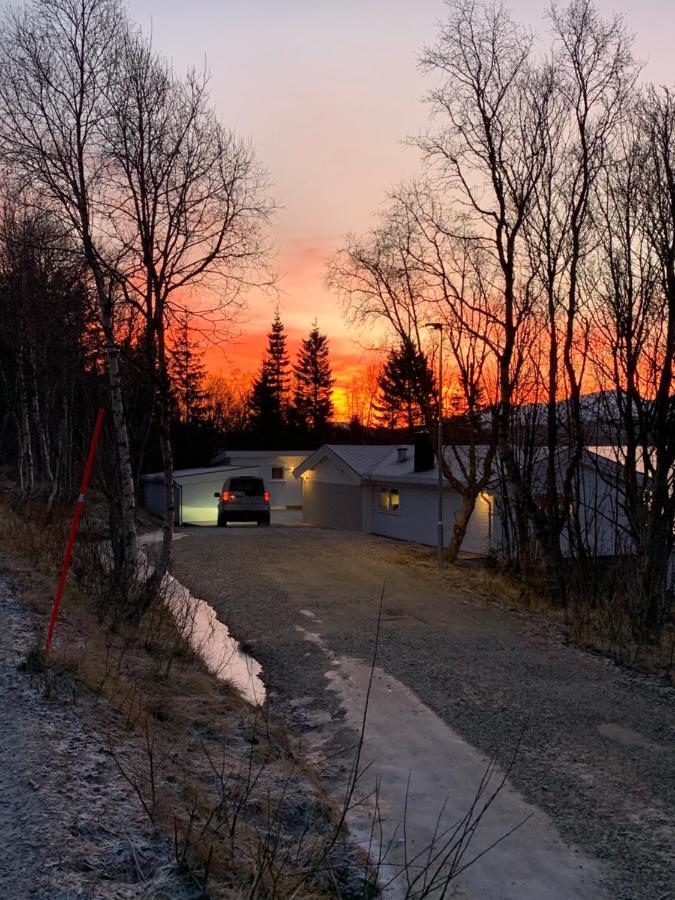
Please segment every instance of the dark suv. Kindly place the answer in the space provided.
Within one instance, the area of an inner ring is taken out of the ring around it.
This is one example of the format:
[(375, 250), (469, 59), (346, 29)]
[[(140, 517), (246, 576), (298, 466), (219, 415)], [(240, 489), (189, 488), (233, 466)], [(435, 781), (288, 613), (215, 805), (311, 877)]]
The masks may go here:
[(270, 494), (261, 478), (250, 476), (237, 476), (229, 478), (224, 482), (222, 492), (213, 494), (219, 499), (217, 525), (224, 528), (228, 522), (256, 521), (258, 525), (270, 526)]

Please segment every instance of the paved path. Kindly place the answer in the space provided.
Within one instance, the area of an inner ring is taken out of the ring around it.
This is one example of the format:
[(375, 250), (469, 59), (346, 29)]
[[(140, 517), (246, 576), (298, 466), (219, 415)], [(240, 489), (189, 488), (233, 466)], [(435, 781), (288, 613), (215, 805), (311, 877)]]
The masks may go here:
[[(373, 746), (397, 748), (390, 760), (380, 760), (385, 773), (407, 766), (440, 780), (445, 777), (438, 767), (438, 745), (447, 742), (449, 757), (482, 764), (493, 753), (505, 764), (524, 729), (516, 763), (508, 782), (508, 797), (534, 812), (539, 828), (507, 839), (519, 851), (511, 855), (511, 872), (504, 872), (501, 897), (554, 897), (670, 898), (675, 882), (675, 691), (659, 682), (624, 671), (602, 659), (566, 646), (556, 630), (536, 616), (504, 609), (486, 600), (486, 582), (478, 572), (463, 570), (437, 575), (430, 551), (369, 536), (296, 527), (264, 529), (191, 529), (175, 549), (174, 573), (198, 596), (208, 600), (261, 663), (274, 710), (284, 717), (291, 730), (315, 750), (338, 738), (341, 728), (352, 737), (365, 686), (362, 668), (371, 658), (380, 592), (385, 594), (373, 710)], [(464, 897), (500, 896), (476, 885), (480, 864), (460, 883)], [(523, 856), (521, 840), (529, 834), (530, 848), (541, 855), (519, 870)], [(387, 693), (402, 698), (403, 712), (387, 711)], [(435, 800), (451, 793), (448, 784), (436, 784)], [(326, 773), (338, 779), (337, 765), (326, 764)], [(421, 728), (430, 740), (412, 741)], [(534, 872), (545, 880), (537, 885), (531, 880)], [(548, 888), (554, 893), (540, 893), (548, 877)], [(568, 880), (557, 878), (564, 868)]]

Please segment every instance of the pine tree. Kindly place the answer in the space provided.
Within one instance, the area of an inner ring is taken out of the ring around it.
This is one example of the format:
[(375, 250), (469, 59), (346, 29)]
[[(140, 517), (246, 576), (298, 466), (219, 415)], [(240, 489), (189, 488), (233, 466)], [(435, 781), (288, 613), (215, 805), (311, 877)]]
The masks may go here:
[(173, 347), (169, 352), (169, 368), (175, 405), (181, 423), (195, 422), (202, 419), (206, 409), (206, 395), (204, 389), (206, 370), (198, 352), (200, 347), (192, 341), (189, 320), (187, 310), (179, 322)]
[(320, 437), (333, 413), (333, 405), (331, 395), (334, 383), (329, 358), (329, 350), (327, 337), (321, 334), (315, 321), (307, 338), (302, 341), (293, 370), (295, 378), (293, 401), (293, 419), (298, 426)]
[(277, 309), (268, 337), (268, 344), (261, 365), (260, 373), (254, 382), (251, 400), (251, 424), (253, 429), (266, 439), (279, 439), (287, 422), (288, 398), (290, 383), (290, 366), (286, 343), (286, 336), (284, 327)]
[(378, 396), (374, 409), (381, 423), (391, 428), (405, 426), (411, 431), (425, 422), (425, 412), (434, 414), (436, 390), (434, 375), (424, 352), (417, 348), (413, 341), (408, 340), (390, 350), (378, 381)]

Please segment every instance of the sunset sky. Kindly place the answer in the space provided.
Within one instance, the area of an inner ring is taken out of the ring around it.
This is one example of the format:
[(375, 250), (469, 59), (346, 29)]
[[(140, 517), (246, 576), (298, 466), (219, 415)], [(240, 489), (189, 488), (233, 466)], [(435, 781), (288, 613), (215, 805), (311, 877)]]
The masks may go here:
[[(361, 346), (368, 343), (368, 336), (348, 333), (336, 298), (323, 288), (325, 265), (347, 231), (361, 232), (370, 225), (387, 189), (418, 171), (417, 153), (401, 141), (424, 126), (428, 109), (420, 101), (431, 84), (416, 68), (421, 47), (433, 41), (445, 6), (440, 0), (173, 0), (133, 0), (129, 13), (153, 36), (154, 46), (172, 60), (177, 70), (206, 64), (211, 73), (213, 102), (226, 123), (256, 144), (258, 158), (270, 172), (274, 197), (282, 207), (275, 219), (272, 237), (277, 249), (281, 313), (289, 334), (291, 352), (315, 317), (330, 339), (338, 386), (344, 386), (366, 361)], [(600, 0), (603, 12), (621, 12), (637, 35), (636, 54), (647, 63), (644, 76), (654, 81), (674, 84), (673, 39), (675, 32), (675, 3), (668, 0)], [(275, 301), (252, 295), (240, 336), (207, 356), (212, 370), (256, 370)], [(542, 2), (513, 0), (514, 15), (543, 35), (547, 31)]]

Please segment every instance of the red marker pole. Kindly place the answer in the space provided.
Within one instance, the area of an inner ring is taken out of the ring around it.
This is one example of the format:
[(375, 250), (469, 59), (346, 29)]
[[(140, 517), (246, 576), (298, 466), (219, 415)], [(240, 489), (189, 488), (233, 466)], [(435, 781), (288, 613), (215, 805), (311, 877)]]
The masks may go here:
[(75, 511), (58, 583), (45, 645), (45, 652), (49, 654), (66, 579), (72, 556), (77, 531), (87, 489), (102, 428), (105, 410), (100, 408), (98, 413), (92, 438)]

